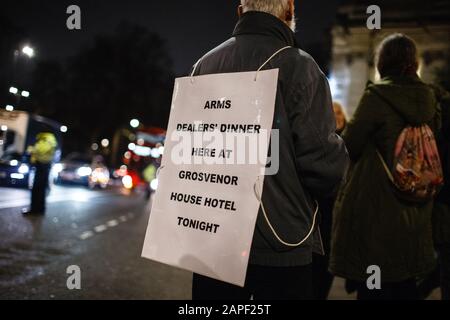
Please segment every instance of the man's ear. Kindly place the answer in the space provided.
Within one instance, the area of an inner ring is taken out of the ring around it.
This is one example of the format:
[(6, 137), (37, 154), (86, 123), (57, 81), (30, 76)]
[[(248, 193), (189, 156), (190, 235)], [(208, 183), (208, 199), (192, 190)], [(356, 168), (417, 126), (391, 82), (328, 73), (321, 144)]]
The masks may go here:
[(243, 6), (241, 5), (239, 5), (237, 11), (238, 17), (241, 17), (243, 14)]
[(291, 22), (292, 21), (294, 16), (295, 8), (294, 0), (290, 0), (289, 3), (289, 11), (286, 12), (286, 16), (285, 19), (287, 22)]

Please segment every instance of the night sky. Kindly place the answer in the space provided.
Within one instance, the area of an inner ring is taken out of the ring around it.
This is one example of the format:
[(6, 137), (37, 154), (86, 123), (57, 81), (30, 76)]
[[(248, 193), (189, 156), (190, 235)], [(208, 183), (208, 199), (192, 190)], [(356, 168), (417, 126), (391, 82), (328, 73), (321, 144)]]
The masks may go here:
[[(237, 20), (236, 10), (239, 0), (172, 0), (168, 1), (136, 0), (119, 1), (111, 0), (70, 0), (15, 0), (2, 3), (0, 15), (6, 16), (17, 26), (23, 29), (29, 37), (28, 42), (34, 46), (40, 59), (57, 59), (62, 60), (74, 54), (83, 46), (88, 46), (96, 34), (111, 33), (121, 21), (129, 21), (143, 26), (161, 35), (166, 41), (174, 62), (174, 70), (177, 75), (184, 75), (193, 63), (202, 55), (229, 37)], [(322, 37), (326, 28), (330, 26), (334, 19), (336, 7), (338, 0), (304, 0), (297, 1), (298, 37), (302, 46), (306, 46)], [(80, 5), (82, 12), (82, 30), (71, 31), (66, 28), (66, 8), (72, 4)]]

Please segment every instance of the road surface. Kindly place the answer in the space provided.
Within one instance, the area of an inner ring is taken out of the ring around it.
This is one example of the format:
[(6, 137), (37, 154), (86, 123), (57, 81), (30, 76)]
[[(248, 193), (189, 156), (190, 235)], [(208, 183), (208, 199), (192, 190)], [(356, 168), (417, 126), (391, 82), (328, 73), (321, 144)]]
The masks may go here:
[[(149, 204), (142, 194), (128, 194), (121, 190), (93, 191), (82, 188), (55, 186), (48, 198), (48, 209), (45, 217), (25, 217), (20, 213), (21, 208), (28, 205), (28, 191), (0, 188), (0, 298), (5, 299), (190, 299), (192, 274), (144, 259), (140, 256), (149, 214)], [(66, 273), (67, 266), (78, 265), (81, 271), (81, 290), (68, 290), (66, 283), (69, 274)]]
[[(48, 213), (42, 217), (29, 217), (21, 215), (21, 209), (29, 205), (29, 191), (4, 188), (0, 188), (0, 299), (191, 299), (191, 273), (150, 261), (140, 257), (144, 237), (150, 211), (149, 202), (141, 193), (129, 193), (117, 188), (93, 191), (80, 187), (54, 186), (48, 198)], [(74, 264), (81, 269), (81, 290), (69, 290), (66, 283), (69, 276), (66, 269)], [(354, 295), (350, 296), (345, 293), (343, 279), (336, 279), (329, 299), (353, 299)], [(431, 298), (436, 299), (440, 296), (436, 291)]]

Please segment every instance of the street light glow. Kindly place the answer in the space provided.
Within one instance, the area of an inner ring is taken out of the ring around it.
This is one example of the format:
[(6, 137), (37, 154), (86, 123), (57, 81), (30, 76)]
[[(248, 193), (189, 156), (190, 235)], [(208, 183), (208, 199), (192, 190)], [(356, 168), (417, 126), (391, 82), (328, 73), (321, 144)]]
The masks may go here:
[(30, 58), (32, 58), (34, 55), (34, 49), (27, 45), (22, 48), (22, 53), (26, 55)]
[(9, 92), (13, 94), (17, 94), (18, 93), (18, 89), (15, 87), (10, 87), (9, 90)]
[(122, 181), (123, 185), (126, 189), (130, 189), (134, 186), (133, 185), (132, 177), (128, 175), (127, 175), (122, 178)]
[(7, 131), (8, 129), (9, 128), (5, 125), (1, 125), (1, 129), (0, 127), (1, 131)]
[(29, 97), (30, 95), (31, 94), (27, 91), (23, 90), (21, 93), (22, 96), (25, 97)]
[(5, 109), (7, 110), (5, 111), (13, 111), (14, 109), (15, 108), (11, 105), (6, 105)]
[(60, 131), (64, 133), (66, 133), (68, 130), (67, 126), (64, 126), (64, 125), (60, 127)]
[(130, 126), (134, 128), (137, 128), (140, 124), (139, 120), (135, 119), (132, 119), (130, 122)]
[(101, 141), (101, 145), (105, 148), (109, 146), (109, 140), (108, 139), (104, 139)]

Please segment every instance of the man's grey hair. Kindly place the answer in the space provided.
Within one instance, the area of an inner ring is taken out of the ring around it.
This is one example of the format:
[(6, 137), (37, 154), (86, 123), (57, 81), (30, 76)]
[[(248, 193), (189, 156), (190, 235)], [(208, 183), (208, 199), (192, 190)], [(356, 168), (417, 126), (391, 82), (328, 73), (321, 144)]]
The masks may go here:
[[(285, 14), (289, 9), (289, 4), (290, 0), (241, 0), (241, 3), (244, 13), (250, 11), (258, 11), (268, 13), (282, 19)], [(289, 25), (293, 31), (295, 31), (295, 16)]]

